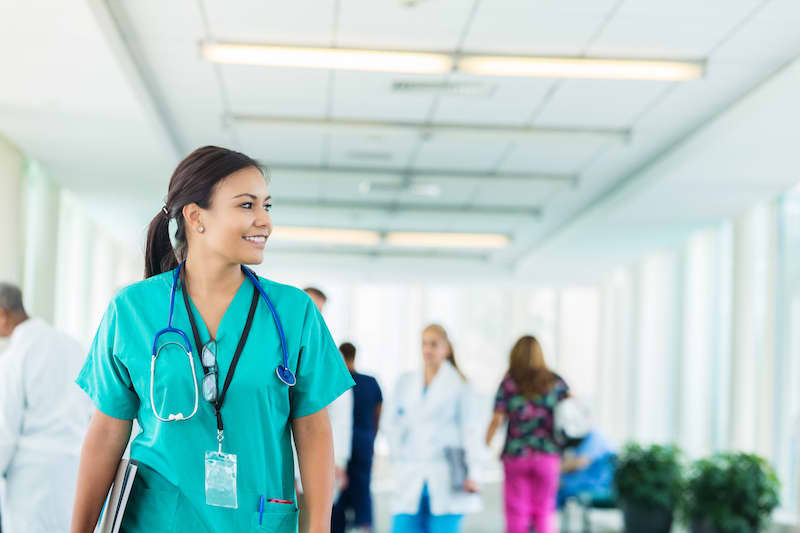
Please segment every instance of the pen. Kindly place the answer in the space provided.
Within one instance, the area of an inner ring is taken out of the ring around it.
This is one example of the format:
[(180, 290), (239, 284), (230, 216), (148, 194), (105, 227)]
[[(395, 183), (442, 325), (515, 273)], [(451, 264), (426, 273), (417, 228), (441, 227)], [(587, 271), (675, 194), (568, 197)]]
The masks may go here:
[(259, 526), (261, 526), (262, 525), (264, 506), (265, 499), (263, 495), (259, 495), (259, 506), (258, 510), (259, 514)]

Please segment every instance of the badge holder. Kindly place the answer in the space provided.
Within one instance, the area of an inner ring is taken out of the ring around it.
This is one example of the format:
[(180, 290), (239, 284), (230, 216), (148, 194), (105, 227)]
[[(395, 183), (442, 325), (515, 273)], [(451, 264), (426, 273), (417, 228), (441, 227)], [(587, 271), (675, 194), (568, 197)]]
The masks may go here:
[(223, 436), (222, 432), (218, 430), (218, 438), (219, 446), (218, 451), (207, 451), (205, 455), (205, 485), (206, 503), (211, 506), (238, 509), (237, 492), (237, 456), (233, 454), (226, 454), (222, 452), (222, 444)]

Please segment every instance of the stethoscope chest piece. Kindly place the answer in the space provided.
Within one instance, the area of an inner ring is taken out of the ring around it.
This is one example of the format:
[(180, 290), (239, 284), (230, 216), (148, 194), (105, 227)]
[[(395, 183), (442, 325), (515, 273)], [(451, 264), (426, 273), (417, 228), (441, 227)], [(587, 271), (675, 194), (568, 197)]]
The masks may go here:
[(282, 365), (281, 365), (276, 368), (276, 373), (279, 379), (285, 384), (290, 387), (296, 385), (296, 378), (292, 371)]

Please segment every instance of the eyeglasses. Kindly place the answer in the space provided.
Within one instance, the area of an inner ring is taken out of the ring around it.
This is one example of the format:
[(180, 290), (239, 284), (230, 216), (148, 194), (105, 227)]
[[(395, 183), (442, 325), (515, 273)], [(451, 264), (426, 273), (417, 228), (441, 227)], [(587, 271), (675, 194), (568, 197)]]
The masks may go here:
[(211, 340), (203, 346), (201, 353), (201, 362), (204, 372), (204, 376), (202, 380), (202, 394), (205, 400), (211, 403), (215, 403), (218, 398), (218, 372), (216, 352), (216, 342)]

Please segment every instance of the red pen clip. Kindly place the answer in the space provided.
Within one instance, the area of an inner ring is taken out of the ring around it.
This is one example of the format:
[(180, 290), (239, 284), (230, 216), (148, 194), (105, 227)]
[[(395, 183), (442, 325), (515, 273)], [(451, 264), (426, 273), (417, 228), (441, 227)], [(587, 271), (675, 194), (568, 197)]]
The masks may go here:
[(287, 504), (294, 504), (294, 502), (286, 500), (278, 499), (269, 499), (266, 501), (270, 503)]

